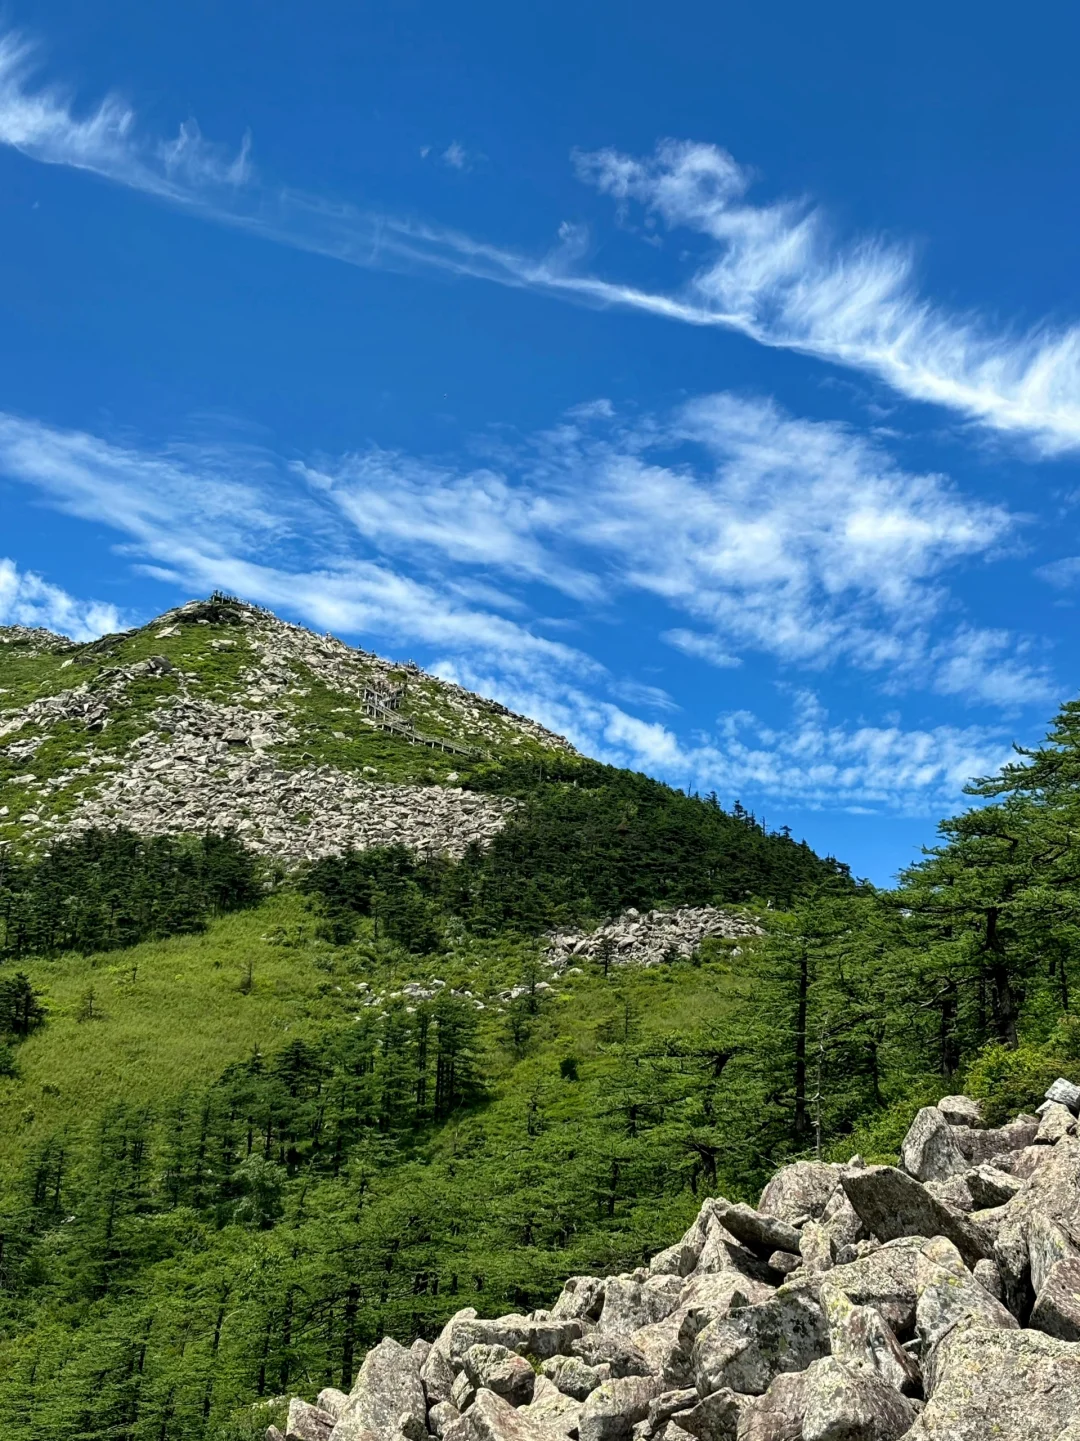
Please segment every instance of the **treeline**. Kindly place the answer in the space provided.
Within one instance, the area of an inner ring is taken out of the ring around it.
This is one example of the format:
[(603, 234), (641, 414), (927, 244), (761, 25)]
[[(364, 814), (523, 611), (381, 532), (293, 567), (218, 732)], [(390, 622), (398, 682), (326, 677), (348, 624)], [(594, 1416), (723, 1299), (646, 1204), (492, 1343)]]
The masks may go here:
[(90, 831), (56, 842), (46, 855), (26, 858), (9, 849), (0, 851), (0, 960), (18, 960), (31, 955), (51, 956), (67, 951), (90, 954), (202, 929), (212, 916), (254, 904), (262, 894), (256, 859), (233, 834), (196, 838), (144, 837), (126, 829)]
[(557, 924), (572, 924), (611, 916), (626, 908), (738, 903), (755, 899), (786, 909), (798, 896), (827, 885), (846, 892), (854, 890), (847, 867), (792, 840), (786, 833), (768, 833), (741, 806), (732, 814), (721, 809), (714, 794), (704, 799), (687, 796), (639, 774), (588, 762), (563, 763), (571, 780), (524, 762), (518, 768), (500, 767), (498, 787), (520, 793), (522, 806), (485, 848), (474, 844), (459, 862), (417, 858), (400, 847), (330, 858), (314, 864), (302, 883), (308, 892), (321, 896), (331, 937), (347, 940), (357, 916), (374, 916), (387, 935), (419, 954), (437, 945), (441, 914), (456, 914), (478, 935), (494, 935), (509, 928), (530, 935)]

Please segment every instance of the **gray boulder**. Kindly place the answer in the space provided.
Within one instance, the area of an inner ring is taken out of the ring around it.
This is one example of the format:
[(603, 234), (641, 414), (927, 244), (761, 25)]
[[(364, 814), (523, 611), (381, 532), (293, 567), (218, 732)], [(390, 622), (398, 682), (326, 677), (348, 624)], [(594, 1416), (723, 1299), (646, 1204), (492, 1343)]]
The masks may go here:
[(802, 1441), (896, 1441), (907, 1433), (915, 1415), (911, 1402), (873, 1374), (861, 1369), (846, 1365), (832, 1356), (813, 1362), (806, 1372), (805, 1381)]
[(589, 1276), (574, 1276), (567, 1280), (559, 1297), (549, 1314), (552, 1319), (567, 1319), (598, 1320), (605, 1302), (606, 1280)]
[(733, 1204), (717, 1198), (716, 1205), (716, 1217), (724, 1228), (742, 1244), (764, 1256), (775, 1250), (798, 1252), (799, 1242), (799, 1231), (786, 1220), (758, 1211), (742, 1203)]
[(699, 1399), (696, 1391), (692, 1388), (681, 1388), (662, 1392), (650, 1402), (646, 1419), (646, 1423), (650, 1433), (654, 1433), (679, 1412), (686, 1412), (695, 1406)]
[(897, 1335), (904, 1339), (914, 1331), (916, 1300), (916, 1259), (927, 1238), (915, 1235), (894, 1240), (850, 1262), (835, 1267), (826, 1275), (829, 1288), (839, 1288), (854, 1304), (874, 1307)]
[(336, 1423), (336, 1417), (331, 1413), (297, 1398), (293, 1398), (290, 1402), (285, 1431), (285, 1441), (327, 1441)]
[(955, 1127), (952, 1133), (954, 1141), (972, 1166), (1027, 1148), (1033, 1143), (1039, 1127), (1039, 1117), (1022, 1114), (1003, 1127), (977, 1130), (966, 1127)]
[(902, 1143), (901, 1150), (901, 1166), (908, 1174), (921, 1181), (945, 1181), (964, 1172), (968, 1167), (968, 1162), (953, 1137), (953, 1129), (937, 1107), (925, 1107), (919, 1110)]
[(832, 1234), (826, 1225), (817, 1221), (810, 1221), (802, 1229), (800, 1237), (800, 1256), (807, 1273), (812, 1275), (830, 1270), (834, 1264), (836, 1248)]
[(1058, 1078), (1045, 1093), (1045, 1099), (1051, 1102), (1063, 1104), (1074, 1114), (1080, 1113), (1080, 1086), (1063, 1078)]
[(1077, 1118), (1068, 1107), (1058, 1102), (1048, 1101), (1041, 1109), (1041, 1120), (1034, 1139), (1036, 1144), (1045, 1144), (1052, 1145), (1069, 1136), (1075, 1136), (1077, 1132)]
[(601, 1334), (597, 1333), (582, 1337), (571, 1344), (571, 1354), (581, 1359), (591, 1366), (609, 1365), (612, 1378), (651, 1375), (651, 1368), (645, 1355), (628, 1337), (616, 1334)]
[(591, 1366), (577, 1356), (558, 1356), (543, 1361), (540, 1368), (541, 1374), (553, 1382), (559, 1391), (582, 1403), (602, 1382), (610, 1378), (611, 1370), (609, 1365)]
[(867, 1237), (866, 1229), (857, 1213), (852, 1206), (838, 1178), (837, 1189), (827, 1203), (821, 1217), (821, 1224), (829, 1235), (835, 1252), (847, 1245), (854, 1245)]
[(973, 1269), (974, 1279), (993, 1297), (1004, 1304), (1004, 1289), (1000, 1273), (995, 1262), (985, 1259), (978, 1262)]
[(1050, 1336), (1069, 1342), (1080, 1342), (1080, 1259), (1070, 1257), (1056, 1261), (1049, 1270), (1038, 1293), (1030, 1318), (1030, 1326)]
[(1022, 1188), (1024, 1182), (987, 1162), (966, 1172), (964, 1178), (976, 1210), (1006, 1205)]
[(766, 1301), (734, 1312), (729, 1316), (711, 1323), (697, 1336), (692, 1353), (693, 1376), (700, 1396), (704, 1397), (725, 1387), (743, 1394), (759, 1395), (766, 1391), (773, 1378), (780, 1372), (801, 1370), (828, 1351), (828, 1330), (820, 1307), (810, 1291), (794, 1284), (782, 1287)]
[(527, 1361), (504, 1346), (478, 1344), (469, 1348), (463, 1359), (463, 1370), (477, 1392), (484, 1387), (516, 1407), (526, 1405), (532, 1400), (535, 1374)]
[(698, 1252), (689, 1244), (681, 1240), (652, 1257), (648, 1266), (649, 1272), (654, 1275), (670, 1274), (680, 1276), (686, 1276), (693, 1270), (698, 1258)]
[(962, 1213), (971, 1213), (975, 1208), (975, 1203), (966, 1179), (966, 1175), (955, 1175), (944, 1181), (923, 1181), (924, 1187), (933, 1198)]
[(678, 1307), (683, 1286), (683, 1280), (678, 1275), (658, 1275), (649, 1277), (644, 1283), (619, 1277), (610, 1278), (607, 1284), (605, 1303), (598, 1322), (600, 1331), (628, 1334), (640, 1328), (661, 1321)]
[(565, 1437), (576, 1436), (580, 1418), (581, 1404), (561, 1391), (550, 1379), (541, 1375), (536, 1378), (532, 1401), (521, 1409), (520, 1413), (536, 1424), (558, 1433)]
[(750, 1403), (749, 1398), (737, 1394), (728, 1389), (722, 1389), (695, 1403), (691, 1408), (676, 1415), (674, 1420), (684, 1432), (700, 1441), (735, 1441), (739, 1434), (740, 1421)]
[(1030, 1330), (985, 1329), (975, 1326), (958, 1326), (939, 1342), (934, 1360), (934, 1378), (927, 1405), (908, 1433), (907, 1441), (1038, 1441), (1061, 1441), (1080, 1412), (1080, 1345), (1063, 1342)]
[(452, 1423), (460, 1419), (460, 1413), (450, 1401), (443, 1401), (435, 1404), (429, 1410), (427, 1423), (429, 1434), (442, 1438)]
[(916, 1321), (924, 1365), (928, 1369), (932, 1367), (935, 1347), (944, 1335), (960, 1324), (975, 1325), (985, 1328), (1016, 1329), (1017, 1321), (1002, 1303), (989, 1294), (964, 1265), (956, 1249), (941, 1236), (928, 1242), (916, 1261), (917, 1306)]
[(917, 1235), (925, 1236), (942, 1235), (951, 1240), (969, 1266), (992, 1253), (992, 1244), (971, 1220), (934, 1198), (914, 1178), (895, 1168), (887, 1166), (869, 1166), (861, 1170), (844, 1172), (842, 1181), (846, 1194), (869, 1232), (883, 1241)]
[(427, 1403), (415, 1356), (391, 1338), (386, 1338), (367, 1353), (342, 1414), (334, 1430), (334, 1441), (361, 1441), (364, 1432), (372, 1433), (380, 1441), (392, 1441), (401, 1433), (408, 1435), (410, 1429), (426, 1434)]
[(799, 1161), (782, 1167), (764, 1188), (757, 1209), (759, 1213), (792, 1223), (804, 1215), (818, 1220), (840, 1185), (839, 1168), (828, 1163), (813, 1161)]
[(982, 1125), (982, 1109), (980, 1103), (964, 1095), (943, 1097), (937, 1104), (937, 1108), (950, 1125), (976, 1128)]
[(805, 1371), (777, 1374), (765, 1393), (750, 1403), (742, 1413), (737, 1441), (802, 1441), (805, 1404), (806, 1378)]
[(830, 1350), (833, 1357), (846, 1365), (868, 1372), (889, 1387), (908, 1395), (918, 1395), (921, 1391), (921, 1374), (915, 1359), (901, 1347), (892, 1330), (873, 1307), (854, 1305), (842, 1291), (826, 1284), (821, 1287), (820, 1300), (829, 1330)]
[(349, 1398), (347, 1394), (335, 1388), (328, 1387), (321, 1390), (316, 1399), (316, 1406), (320, 1409), (329, 1413), (337, 1419), (343, 1414)]
[(450, 1404), (460, 1413), (464, 1413), (471, 1405), (475, 1398), (477, 1389), (466, 1371), (462, 1368), (455, 1377), (450, 1396)]
[(565, 1433), (528, 1415), (526, 1407), (518, 1411), (502, 1398), (487, 1390), (481, 1390), (467, 1413), (451, 1424), (444, 1434), (444, 1441), (566, 1441)]
[(659, 1378), (628, 1376), (606, 1382), (592, 1392), (581, 1408), (578, 1428), (580, 1441), (628, 1441), (634, 1425), (646, 1419), (651, 1402), (663, 1391), (663, 1385)]
[(449, 1401), (454, 1382), (455, 1374), (448, 1355), (438, 1342), (431, 1348), (420, 1370), (421, 1380), (429, 1406)]
[(706, 1227), (704, 1241), (693, 1274), (705, 1274), (735, 1269), (747, 1276), (767, 1282), (770, 1273), (766, 1262), (738, 1240), (722, 1223), (715, 1214), (709, 1217)]

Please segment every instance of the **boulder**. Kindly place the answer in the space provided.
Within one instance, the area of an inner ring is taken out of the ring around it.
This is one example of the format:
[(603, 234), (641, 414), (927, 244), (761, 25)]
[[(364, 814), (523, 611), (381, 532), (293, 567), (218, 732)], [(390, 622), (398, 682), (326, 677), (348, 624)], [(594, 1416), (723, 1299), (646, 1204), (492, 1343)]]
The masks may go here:
[(803, 1264), (801, 1255), (782, 1250), (778, 1250), (770, 1253), (767, 1259), (767, 1263), (770, 1269), (782, 1277), (786, 1277), (796, 1270)]
[(974, 1277), (985, 1290), (996, 1299), (1004, 1303), (1004, 1289), (1000, 1273), (995, 1262), (985, 1259), (977, 1262), (973, 1270)]
[(964, 1172), (969, 1166), (953, 1136), (953, 1129), (937, 1107), (925, 1107), (919, 1110), (902, 1143), (901, 1150), (901, 1167), (910, 1175), (921, 1181), (945, 1181)]
[(915, 1416), (911, 1402), (871, 1372), (847, 1365), (833, 1357), (826, 1357), (812, 1363), (806, 1372), (805, 1381), (802, 1441), (896, 1441), (906, 1434)]
[(735, 1441), (739, 1434), (740, 1420), (749, 1404), (749, 1399), (725, 1388), (695, 1402), (689, 1410), (677, 1414), (674, 1419), (681, 1429), (699, 1441)]
[(297, 1398), (293, 1398), (290, 1402), (285, 1431), (285, 1441), (327, 1441), (336, 1424), (336, 1417), (331, 1413)]
[(828, 1331), (822, 1311), (810, 1291), (794, 1284), (782, 1287), (766, 1301), (733, 1312), (730, 1316), (711, 1322), (695, 1340), (692, 1355), (694, 1381), (702, 1398), (725, 1387), (742, 1394), (761, 1395), (779, 1372), (802, 1370), (813, 1360), (828, 1353)]
[(943, 1203), (960, 1212), (969, 1213), (975, 1209), (975, 1203), (966, 1179), (966, 1175), (955, 1175), (944, 1181), (923, 1181), (926, 1190), (934, 1199)]
[(606, 1281), (601, 1278), (586, 1276), (574, 1276), (566, 1281), (560, 1295), (549, 1314), (552, 1319), (568, 1319), (597, 1320), (602, 1312), (605, 1299)]
[[(659, 1275), (649, 1277), (644, 1283), (619, 1277), (610, 1278), (607, 1284), (605, 1303), (598, 1322), (600, 1331), (628, 1334), (642, 1327), (661, 1321), (678, 1307), (684, 1282), (678, 1275)], [(567, 1339), (567, 1347), (559, 1347), (563, 1352), (576, 1337)]]
[(950, 1125), (976, 1128), (982, 1125), (982, 1109), (980, 1103), (964, 1095), (943, 1097), (937, 1104), (937, 1108)]
[(432, 1349), (432, 1343), (419, 1337), (412, 1342), (410, 1349), (416, 1358), (418, 1367), (422, 1367), (429, 1354)]
[(431, 1349), (420, 1370), (421, 1380), (429, 1406), (450, 1400), (455, 1374), (448, 1355), (438, 1342)]
[(867, 1372), (894, 1389), (908, 1395), (920, 1395), (922, 1384), (920, 1370), (915, 1360), (900, 1345), (891, 1329), (876, 1310), (869, 1306), (855, 1306), (840, 1289), (824, 1284), (821, 1289), (820, 1300), (829, 1330), (831, 1356), (844, 1364)]
[(571, 1354), (583, 1360), (590, 1366), (609, 1365), (612, 1378), (650, 1375), (651, 1371), (647, 1358), (642, 1352), (628, 1337), (615, 1334), (590, 1334), (572, 1343)]
[(952, 1132), (954, 1141), (972, 1166), (986, 1161), (994, 1161), (996, 1157), (1020, 1150), (1032, 1144), (1039, 1127), (1039, 1117), (1021, 1114), (1005, 1126), (993, 1129), (977, 1130), (966, 1127), (955, 1127)]
[(1052, 1145), (1069, 1136), (1075, 1136), (1077, 1132), (1077, 1118), (1068, 1107), (1058, 1102), (1049, 1101), (1041, 1109), (1041, 1120), (1034, 1139), (1035, 1144)]
[(699, 1399), (696, 1391), (692, 1388), (681, 1388), (662, 1392), (650, 1402), (646, 1420), (650, 1433), (654, 1433), (679, 1412), (685, 1412), (697, 1405)]
[(1016, 1195), (1022, 1187), (1023, 1181), (987, 1162), (966, 1172), (964, 1179), (976, 1210), (1004, 1205)]
[(426, 1433), (427, 1402), (415, 1357), (411, 1351), (390, 1338), (386, 1338), (367, 1353), (334, 1432), (334, 1441), (361, 1441), (364, 1432), (371, 1433), (381, 1441), (392, 1441), (401, 1433), (408, 1434), (407, 1427)]
[(516, 1407), (526, 1405), (532, 1400), (535, 1374), (527, 1361), (504, 1346), (476, 1344), (468, 1349), (463, 1358), (463, 1370), (477, 1392), (483, 1388), (493, 1392)]
[(264, 1441), (285, 1441), (284, 1435), (276, 1425), (272, 1424), (266, 1428), (264, 1435)]
[(1036, 1295), (1040, 1292), (1052, 1267), (1062, 1260), (1074, 1258), (1079, 1254), (1070, 1234), (1060, 1223), (1040, 1211), (1036, 1211), (1028, 1217), (1026, 1232), (1031, 1285)]
[(1060, 1341), (1031, 1330), (986, 1329), (976, 1326), (958, 1326), (941, 1340), (936, 1350), (932, 1390), (926, 1406), (909, 1431), (907, 1441), (1039, 1441), (1061, 1441), (1080, 1411), (1080, 1345)]
[(805, 1371), (777, 1374), (765, 1393), (750, 1403), (742, 1413), (737, 1441), (802, 1441), (806, 1383)]
[(591, 1366), (577, 1356), (558, 1356), (543, 1361), (540, 1368), (541, 1374), (553, 1382), (559, 1391), (579, 1402), (584, 1402), (590, 1393), (605, 1380), (610, 1379), (610, 1365)]
[(429, 1411), (427, 1423), (429, 1433), (441, 1438), (452, 1423), (460, 1419), (460, 1413), (449, 1400), (436, 1403)]
[(464, 1413), (472, 1404), (476, 1395), (476, 1387), (463, 1368), (456, 1376), (451, 1391), (450, 1402), (460, 1413)]
[(854, 1245), (867, 1237), (867, 1232), (859, 1216), (852, 1206), (841, 1184), (837, 1188), (821, 1215), (821, 1223), (828, 1233), (835, 1252), (845, 1245)]
[(883, 1241), (917, 1235), (925, 1236), (942, 1235), (951, 1240), (969, 1265), (990, 1254), (993, 1248), (983, 1233), (966, 1217), (934, 1198), (912, 1177), (894, 1167), (877, 1165), (843, 1173), (842, 1183), (850, 1201), (869, 1232)]
[(716, 1205), (716, 1216), (722, 1226), (739, 1242), (763, 1256), (775, 1250), (781, 1250), (798, 1253), (799, 1234), (797, 1229), (786, 1220), (757, 1211), (742, 1203), (732, 1204), (718, 1198)]
[(579, 1425), (581, 1404), (561, 1391), (550, 1379), (541, 1375), (536, 1378), (532, 1401), (521, 1409), (520, 1413), (534, 1423), (568, 1438), (576, 1433)]
[(827, 1163), (815, 1161), (798, 1161), (781, 1168), (764, 1188), (757, 1208), (758, 1212), (793, 1224), (799, 1217), (806, 1216), (819, 1219), (829, 1201), (839, 1188), (840, 1178), (839, 1168)]
[(470, 1410), (447, 1428), (444, 1441), (566, 1441), (565, 1432), (540, 1422), (526, 1414), (528, 1407), (518, 1411), (502, 1398), (487, 1390), (480, 1390)]
[(316, 1406), (320, 1409), (329, 1413), (337, 1419), (343, 1414), (348, 1402), (347, 1394), (335, 1388), (328, 1387), (321, 1390), (316, 1399)]
[(832, 1269), (835, 1257), (835, 1247), (833, 1237), (828, 1227), (821, 1222), (810, 1221), (802, 1229), (800, 1237), (800, 1258), (808, 1274), (816, 1274)]
[(698, 1251), (684, 1241), (679, 1241), (651, 1258), (648, 1269), (651, 1275), (669, 1275), (686, 1276), (693, 1270), (698, 1258)]
[(627, 1441), (635, 1424), (646, 1419), (650, 1404), (665, 1389), (659, 1379), (654, 1377), (628, 1376), (608, 1381), (593, 1391), (582, 1406), (578, 1428), (580, 1441)]
[(932, 1366), (935, 1347), (944, 1335), (960, 1324), (975, 1325), (985, 1328), (1016, 1329), (1017, 1321), (1002, 1303), (989, 1294), (966, 1268), (956, 1248), (941, 1236), (928, 1242), (916, 1261), (916, 1282), (917, 1294), (916, 1325), (921, 1344), (924, 1369)]
[(693, 1274), (704, 1274), (735, 1269), (747, 1276), (766, 1281), (771, 1274), (765, 1261), (744, 1245), (724, 1226), (716, 1215), (711, 1215), (707, 1222), (704, 1241)]
[(828, 1284), (843, 1291), (854, 1304), (872, 1306), (896, 1334), (903, 1339), (911, 1335), (914, 1329), (916, 1302), (916, 1259), (927, 1238), (917, 1236), (898, 1238), (850, 1262), (835, 1266), (827, 1275)]
[(1080, 1086), (1063, 1078), (1058, 1078), (1045, 1093), (1045, 1099), (1051, 1102), (1063, 1104), (1074, 1114), (1080, 1113)]
[(1069, 1257), (1055, 1262), (1048, 1271), (1038, 1292), (1029, 1322), (1030, 1326), (1052, 1337), (1069, 1342), (1080, 1342), (1080, 1259)]

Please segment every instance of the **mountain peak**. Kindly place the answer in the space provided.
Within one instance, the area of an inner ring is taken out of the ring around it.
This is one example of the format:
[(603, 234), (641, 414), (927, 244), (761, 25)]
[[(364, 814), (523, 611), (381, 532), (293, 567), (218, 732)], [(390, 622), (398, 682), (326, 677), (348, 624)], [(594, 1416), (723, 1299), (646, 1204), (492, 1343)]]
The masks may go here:
[(126, 825), (145, 833), (235, 829), (255, 848), (291, 861), (356, 846), (401, 842), (417, 849), (458, 853), (473, 841), (483, 841), (500, 826), (511, 803), (468, 786), (501, 762), (577, 757), (567, 740), (506, 707), (425, 672), (412, 661), (396, 662), (282, 619), (260, 606), (217, 592), (166, 611), (148, 624), (82, 645), (44, 631), (8, 628), (0, 655), (0, 839), (36, 841), (96, 826)]

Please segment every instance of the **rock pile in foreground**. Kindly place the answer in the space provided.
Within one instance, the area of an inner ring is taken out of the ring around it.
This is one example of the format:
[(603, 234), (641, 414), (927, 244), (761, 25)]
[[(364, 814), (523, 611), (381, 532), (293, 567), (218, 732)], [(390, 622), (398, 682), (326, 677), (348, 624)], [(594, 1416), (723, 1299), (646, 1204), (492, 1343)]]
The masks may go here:
[(714, 1197), (680, 1240), (629, 1275), (571, 1278), (550, 1310), (483, 1320), (470, 1308), (452, 1317), (434, 1343), (384, 1340), (368, 1353), (349, 1395), (332, 1389), (290, 1403), (286, 1441), (675, 1441), (1080, 1441), (1080, 1088), (1061, 1080), (1039, 1112), (992, 1130), (981, 1126), (978, 1105), (961, 1095), (920, 1111), (904, 1143), (900, 1167), (801, 1161), (782, 1168), (766, 1187), (756, 1208)]

